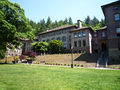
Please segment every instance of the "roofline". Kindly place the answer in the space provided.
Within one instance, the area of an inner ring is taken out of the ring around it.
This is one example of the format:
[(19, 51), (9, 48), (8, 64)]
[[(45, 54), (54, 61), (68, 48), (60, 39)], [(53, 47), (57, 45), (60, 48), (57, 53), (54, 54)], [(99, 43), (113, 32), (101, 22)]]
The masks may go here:
[(69, 33), (71, 33), (79, 31), (88, 29), (93, 31), (91, 27), (82, 27), (84, 28), (79, 28), (74, 30)]
[[(41, 35), (48, 33), (54, 32), (65, 29), (73, 27), (78, 28), (76, 26), (72, 25), (70, 26), (58, 29), (55, 28), (44, 32), (38, 34), (38, 36)], [(57, 28), (59, 28), (58, 26)], [(55, 29), (57, 30), (54, 30)]]
[(104, 9), (107, 7), (120, 3), (120, 0), (118, 1), (117, 1), (104, 5), (101, 6), (102, 9), (104, 14), (105, 14)]
[(102, 27), (96, 31), (103, 30), (107, 30), (107, 26), (103, 26), (105, 27)]

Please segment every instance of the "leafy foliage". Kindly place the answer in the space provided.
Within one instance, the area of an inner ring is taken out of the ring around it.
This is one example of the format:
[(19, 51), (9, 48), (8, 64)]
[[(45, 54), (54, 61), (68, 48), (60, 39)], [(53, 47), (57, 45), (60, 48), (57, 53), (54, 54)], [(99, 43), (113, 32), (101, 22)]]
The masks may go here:
[(26, 56), (24, 55), (20, 55), (19, 58), (20, 60), (25, 59), (26, 59)]
[(33, 31), (32, 27), (29, 24), (28, 20), (25, 16), (24, 11), (18, 4), (9, 2), (8, 0), (0, 0), (0, 44), (1, 42), (0, 47), (0, 58), (5, 56), (5, 53), (7, 49), (8, 46), (8, 48), (11, 47), (17, 47), (21, 44), (20, 39), (22, 39), (27, 38), (32, 39), (34, 38)]
[(26, 55), (31, 58), (35, 58), (37, 56), (36, 52), (30, 51), (25, 54)]
[(46, 53), (44, 52), (48, 51), (48, 43), (46, 42), (35, 42), (30, 45), (32, 45), (32, 49), (34, 52), (41, 53)]
[(49, 49), (50, 53), (55, 54), (56, 53), (60, 53), (62, 48), (63, 43), (61, 41), (57, 40), (51, 40), (49, 43)]

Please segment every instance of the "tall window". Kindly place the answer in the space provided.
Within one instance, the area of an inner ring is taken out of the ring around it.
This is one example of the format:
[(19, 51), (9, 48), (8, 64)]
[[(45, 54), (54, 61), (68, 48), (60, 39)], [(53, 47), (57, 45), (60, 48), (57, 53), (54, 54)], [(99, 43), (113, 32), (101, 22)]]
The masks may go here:
[(46, 42), (49, 42), (50, 40), (48, 38)]
[(120, 19), (120, 14), (118, 13), (114, 15), (114, 19), (115, 21), (119, 21)]
[(86, 40), (83, 40), (83, 45), (85, 48), (86, 44)]
[(74, 33), (74, 38), (77, 38), (77, 33)]
[(117, 28), (116, 30), (117, 36), (120, 36), (120, 28)]
[(81, 40), (78, 41), (78, 46), (81, 47)]
[(60, 37), (57, 37), (57, 40), (60, 40)]
[(118, 6), (114, 6), (114, 10), (118, 10), (120, 8)]
[(77, 47), (77, 41), (74, 41), (74, 47)]
[(105, 36), (105, 32), (102, 32), (101, 35), (102, 38), (106, 37)]
[(64, 43), (62, 47), (64, 48), (62, 49), (66, 49), (66, 43)]
[(81, 32), (78, 32), (78, 37), (81, 37)]
[(84, 30), (82, 33), (83, 38), (84, 37), (86, 36), (86, 32)]
[(65, 42), (66, 40), (66, 36), (63, 36), (62, 38), (62, 42)]

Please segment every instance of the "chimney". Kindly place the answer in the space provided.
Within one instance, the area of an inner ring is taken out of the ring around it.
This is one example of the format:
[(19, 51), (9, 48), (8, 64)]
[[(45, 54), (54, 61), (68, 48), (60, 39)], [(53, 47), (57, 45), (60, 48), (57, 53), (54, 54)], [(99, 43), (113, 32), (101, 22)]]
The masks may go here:
[(82, 28), (82, 22), (79, 20), (77, 20), (78, 28)]

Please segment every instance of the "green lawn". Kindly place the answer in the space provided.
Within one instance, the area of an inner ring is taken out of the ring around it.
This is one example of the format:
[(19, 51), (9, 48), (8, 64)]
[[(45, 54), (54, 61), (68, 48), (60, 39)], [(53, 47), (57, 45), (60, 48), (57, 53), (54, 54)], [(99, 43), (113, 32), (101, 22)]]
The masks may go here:
[(31, 65), (0, 65), (0, 90), (120, 90), (120, 71), (118, 70), (98, 70), (92, 69), (76, 68), (72, 69), (69, 67), (63, 67), (49, 66)]

